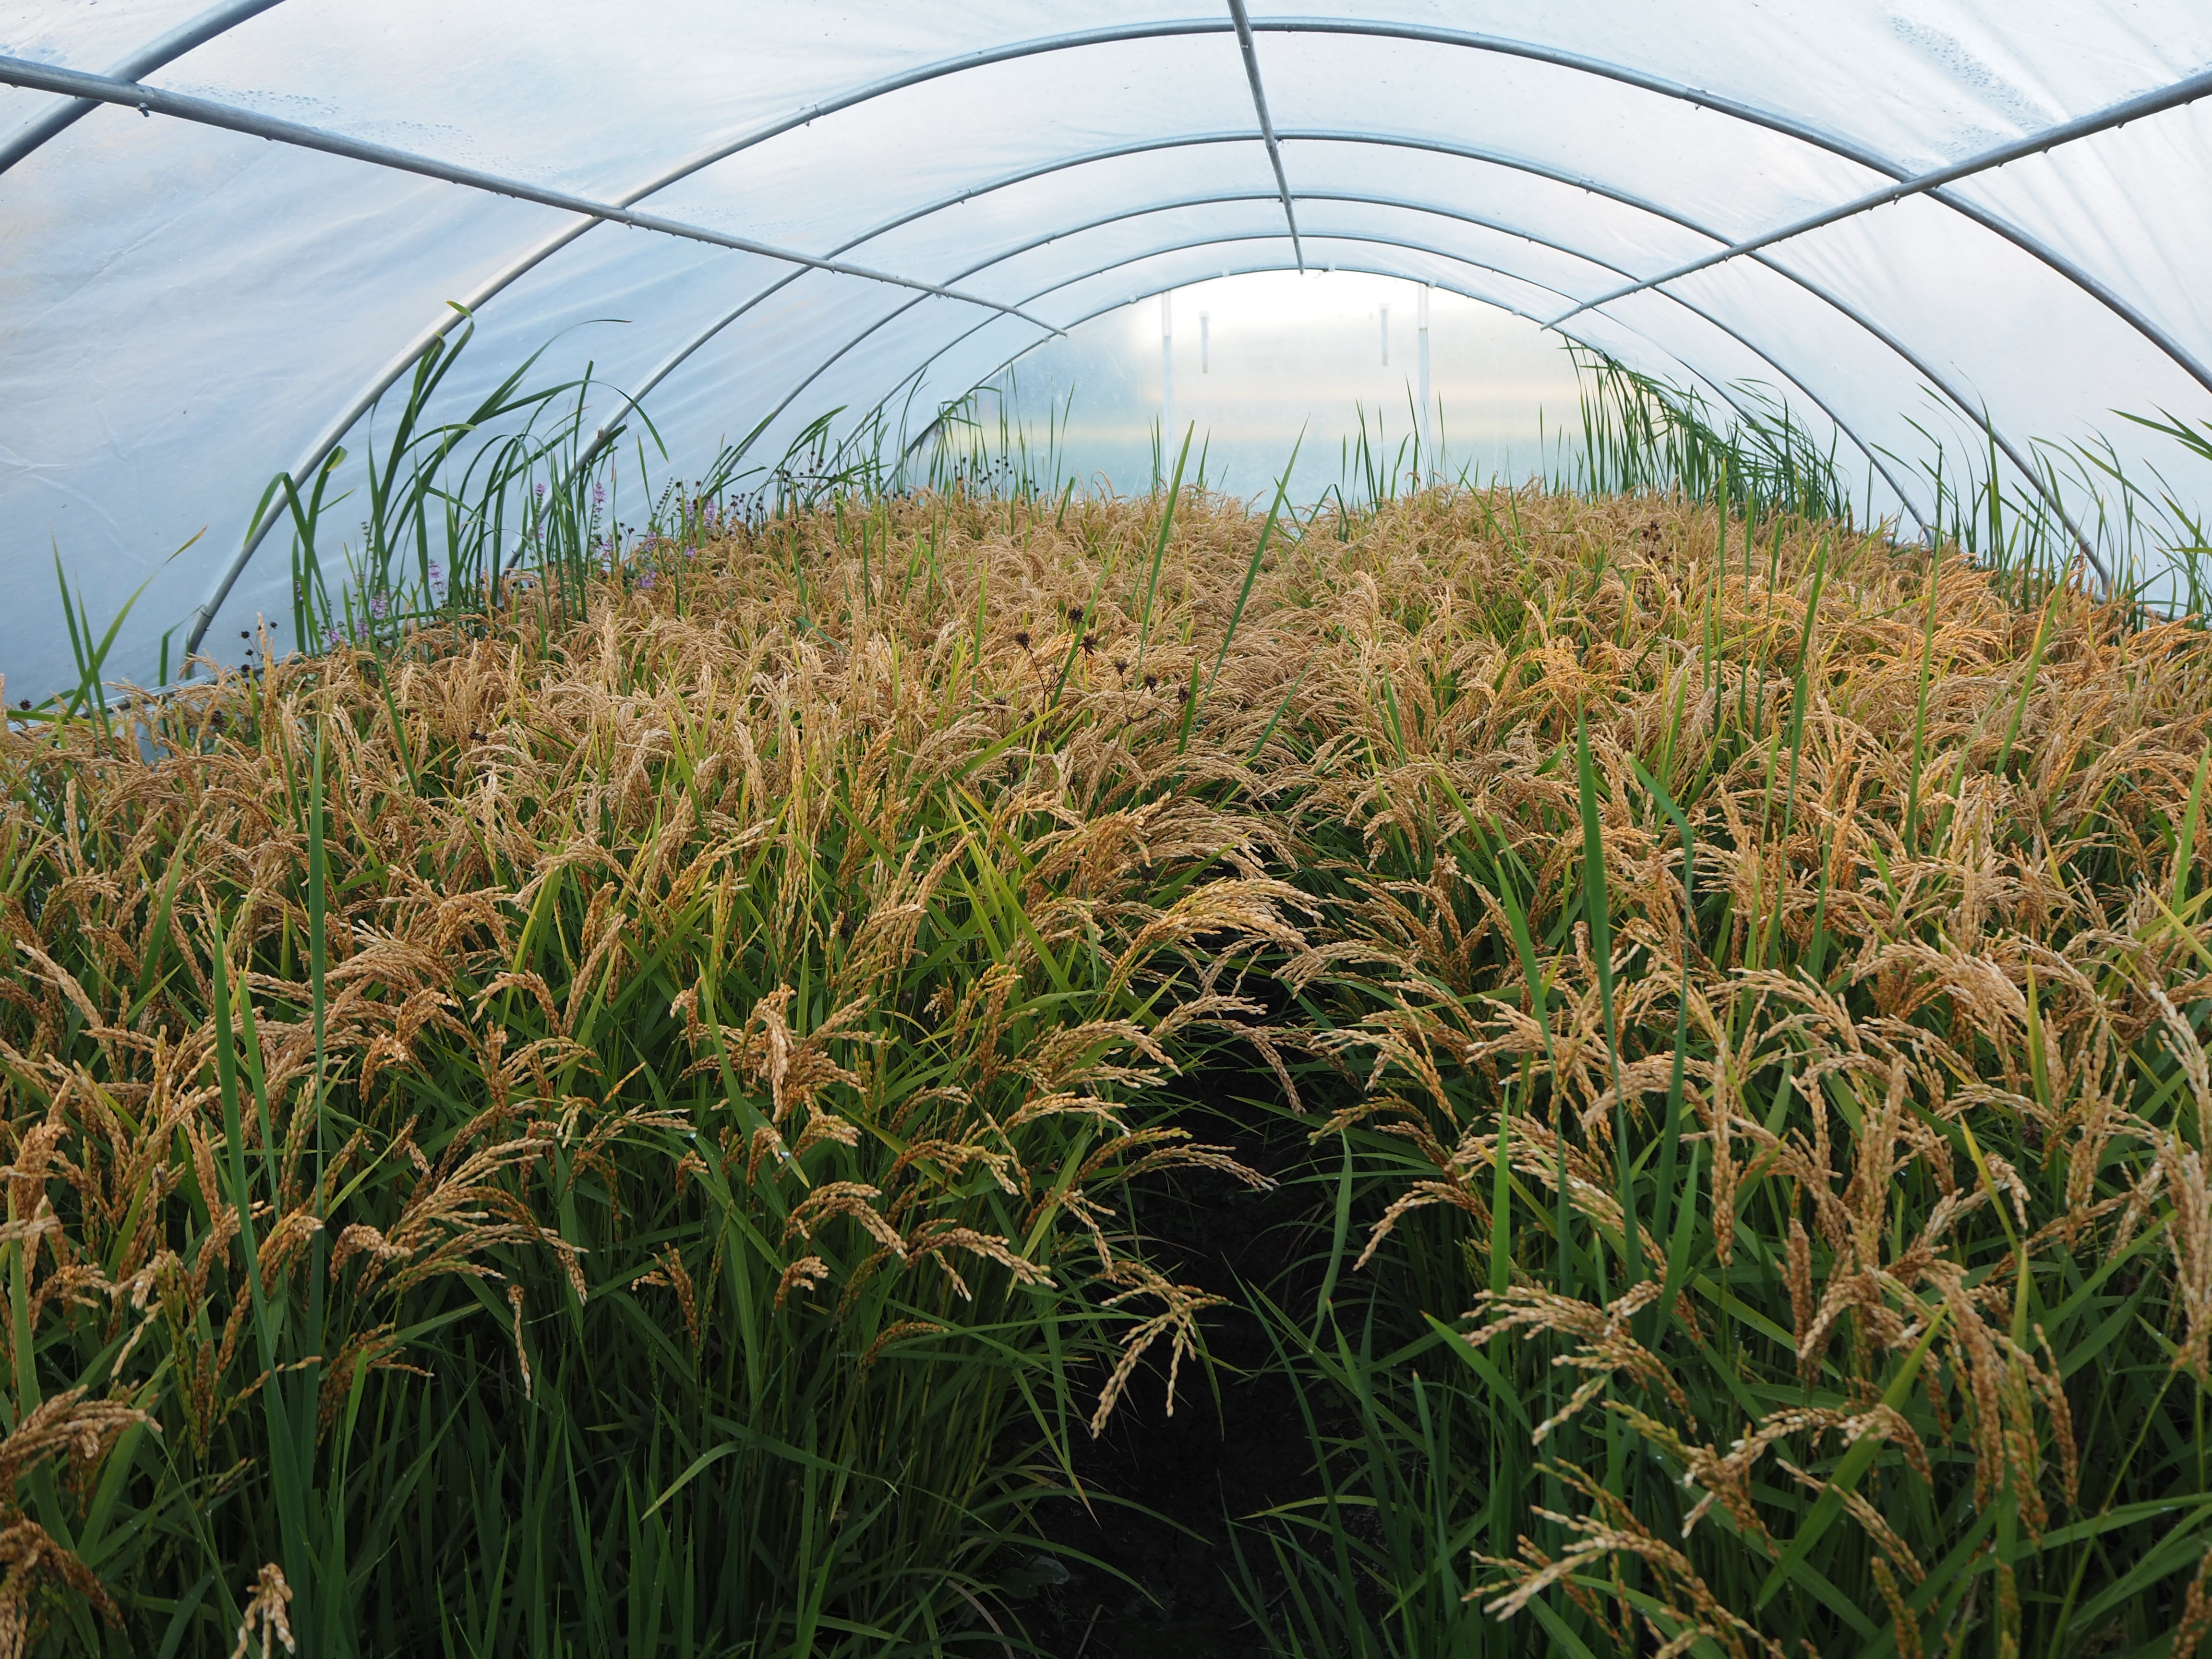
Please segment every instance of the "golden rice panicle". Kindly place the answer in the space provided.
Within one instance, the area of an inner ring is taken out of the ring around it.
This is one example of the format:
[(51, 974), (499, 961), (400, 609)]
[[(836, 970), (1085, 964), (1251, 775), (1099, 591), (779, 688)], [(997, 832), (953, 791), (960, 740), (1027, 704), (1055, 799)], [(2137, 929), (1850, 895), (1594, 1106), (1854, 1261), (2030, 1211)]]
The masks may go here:
[(258, 1634), (258, 1659), (270, 1659), (274, 1644), (280, 1642), (287, 1654), (296, 1652), (297, 1644), (290, 1625), (289, 1605), (295, 1595), (280, 1565), (271, 1561), (262, 1567), (254, 1581), (246, 1586), (248, 1595), (230, 1659), (245, 1659), (253, 1647), (257, 1626)]

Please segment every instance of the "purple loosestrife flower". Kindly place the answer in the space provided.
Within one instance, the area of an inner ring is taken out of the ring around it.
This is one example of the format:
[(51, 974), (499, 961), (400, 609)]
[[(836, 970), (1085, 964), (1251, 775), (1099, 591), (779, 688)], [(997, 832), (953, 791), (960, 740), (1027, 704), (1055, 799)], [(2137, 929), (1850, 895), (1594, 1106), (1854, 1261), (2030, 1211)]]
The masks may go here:
[(641, 591), (653, 589), (656, 580), (656, 573), (648, 570), (642, 573), (637, 580), (636, 586)]
[(372, 617), (380, 619), (386, 616), (388, 609), (388, 601), (383, 594), (378, 594), (371, 597), (368, 602), (368, 609)]

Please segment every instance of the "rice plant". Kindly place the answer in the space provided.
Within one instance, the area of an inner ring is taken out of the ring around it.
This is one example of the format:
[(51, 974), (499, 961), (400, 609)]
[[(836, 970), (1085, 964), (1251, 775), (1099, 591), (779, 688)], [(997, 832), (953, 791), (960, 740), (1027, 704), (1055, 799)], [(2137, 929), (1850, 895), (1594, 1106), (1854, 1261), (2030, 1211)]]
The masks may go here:
[[(1132, 1390), (1188, 1401), (1224, 1321), (1255, 1321), (1305, 1424), (1301, 1495), (1230, 1517), (1247, 1651), (1291, 1654), (2163, 1654), (2197, 1650), (2212, 1618), (2212, 1500), (2201, 1434), (2212, 1351), (2212, 1190), (2203, 1170), (2212, 1004), (2212, 659), (2201, 627), (2092, 590), (2069, 563), (1979, 552), (1870, 527), (1794, 425), (1744, 436), (1662, 403), (1644, 435), (1590, 445), (1587, 488), (1400, 487), (1396, 462), (1307, 514), (1220, 498), (1185, 437), (1148, 498), (1101, 501), (1022, 464), (1010, 489), (956, 421), (918, 490), (872, 428), (814, 423), (774, 469), (647, 489), (641, 528), (591, 510), (608, 456), (573, 414), (540, 434), (518, 380), (482, 416), (432, 424), (427, 381), (380, 453), (371, 534), (336, 603), (319, 579), (335, 501), (280, 480), (319, 651), (205, 674), (112, 720), (88, 623), (86, 685), (0, 738), (0, 1116), (8, 1139), (0, 1651), (181, 1653), (295, 1641), (313, 1653), (996, 1653), (1045, 1639), (1033, 1593), (1097, 1489), (1084, 1448)], [(1150, 1233), (1148, 1205), (1222, 1201), (1287, 1133), (1297, 1226), (1273, 1282), (1215, 1281)]]
[[(1287, 887), (1258, 872), (1264, 829), (1232, 814), (1136, 799), (1142, 763), (1095, 708), (1097, 664), (1083, 653), (1056, 709), (1039, 696), (1028, 560), (990, 531), (994, 503), (878, 513), (873, 607), (830, 514), (787, 518), (595, 581), (590, 610), (562, 625), (544, 584), (510, 585), (500, 627), (416, 628), (404, 655), (331, 652), (185, 690), (157, 706), (150, 767), (94, 721), (62, 720), (8, 738), (3, 1066), (11, 1145), (13, 1524), (23, 1551), (7, 1589), (9, 1628), (94, 1650), (195, 1651), (276, 1619), (328, 1651), (930, 1650), (988, 1628), (1000, 1547), (1066, 1480), (1066, 1438), (1113, 1404), (1149, 1344), (1192, 1356), (1203, 1297), (1172, 1279), (1116, 1219), (1121, 1188), (1186, 1166), (1233, 1182), (1244, 1172), (1169, 1121), (1167, 1080), (1249, 1011), (1234, 976), (1257, 945), (1294, 942)], [(945, 581), (918, 580), (935, 537)]]
[[(1290, 725), (1313, 781), (1304, 808), (1323, 952), (1341, 953), (1315, 1042), (1361, 1084), (1317, 1133), (1345, 1137), (1371, 1188), (1369, 1234), (1319, 1326), (1284, 1327), (1285, 1358), (1340, 1409), (1316, 1431), (1333, 1518), (1371, 1505), (1381, 1536), (1296, 1510), (1269, 1518), (1264, 1546), (1302, 1561), (1298, 1605), (1264, 1610), (1285, 1651), (2190, 1652), (2207, 1628), (2212, 1540), (2199, 1437), (2212, 1310), (2192, 1287), (2209, 1200), (2199, 1164), (2212, 963), (2202, 879), (2212, 659), (2204, 633), (2054, 585), (2026, 609), (1959, 555), (1933, 560), (1824, 520), (1741, 521), (1684, 499), (1590, 502), (1558, 495), (1516, 501), (1513, 532), (1469, 538), (1468, 511), (1495, 526), (1499, 502), (1422, 499), (1383, 512), (1356, 547), (1363, 601), (1316, 640)], [(1439, 1591), (1474, 1573), (1488, 1630)]]

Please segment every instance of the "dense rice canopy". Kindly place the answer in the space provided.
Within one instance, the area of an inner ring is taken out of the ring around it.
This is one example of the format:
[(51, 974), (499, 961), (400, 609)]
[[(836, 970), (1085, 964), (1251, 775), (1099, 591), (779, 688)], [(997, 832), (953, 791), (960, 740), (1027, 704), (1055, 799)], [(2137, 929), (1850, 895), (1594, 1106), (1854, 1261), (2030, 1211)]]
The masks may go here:
[(153, 765), (92, 718), (6, 738), (0, 841), (0, 1091), (9, 1146), (10, 1469), (68, 1476), (0, 1487), (36, 1550), (6, 1589), (82, 1626), (112, 1610), (143, 1646), (176, 1620), (228, 1639), (254, 1563), (301, 1560), (298, 1462), (351, 1458), (335, 1497), (359, 1577), (322, 1585), (315, 1620), (404, 1650), (458, 1606), (500, 1641), (556, 1627), (589, 1648), (652, 1630), (859, 1644), (979, 1625), (994, 1541), (1054, 1484), (1060, 1431), (1114, 1408), (1144, 1348), (1184, 1355), (1220, 1312), (1128, 1219), (1148, 1185), (1254, 1178), (1173, 1079), (1228, 1054), (1316, 1146), (1331, 1285), (1377, 1349), (1425, 1342), (1418, 1413), (1400, 1359), (1363, 1372), (1408, 1444), (1455, 1408), (1460, 1462), (1418, 1502), (1332, 1467), (1384, 1517), (1347, 1549), (1413, 1540), (1395, 1611), (1348, 1603), (1353, 1621), (1510, 1616), (1533, 1652), (1571, 1615), (1588, 1642), (1703, 1632), (1725, 1652), (1917, 1650), (1972, 1627), (2023, 1652), (2134, 1650), (2206, 1614), (2207, 1486), (2196, 1424), (2211, 1370), (2211, 660), (2203, 633), (1813, 521), (1729, 522), (1684, 500), (1434, 491), (1364, 516), (1262, 526), (1236, 503), (1016, 503), (952, 496), (848, 504), (647, 554), (583, 595), (526, 583), (490, 623), (222, 680), (160, 705)]
[[(686, 478), (765, 421), (759, 459), (820, 414), (885, 412), (897, 440), (1054, 330), (1149, 294), (1231, 270), (1359, 269), (1456, 289), (1726, 402), (1760, 382), (1902, 522), (1932, 513), (1936, 446), (2033, 494), (2038, 444), (2109, 436), (2130, 477), (2164, 472), (2184, 504), (2212, 497), (2203, 468), (2113, 414), (2212, 416), (2212, 14), (2195, 0), (1917, 0), (1906, 6), (1797, 1), (1319, 3), (1294, 11), (1115, 4), (616, 5), (609, 0), (389, 0), (368, 9), (269, 0), (106, 0), (0, 9), (0, 668), (34, 698), (75, 680), (50, 577), (57, 548), (101, 626), (149, 576), (114, 665), (150, 677), (164, 630), (224, 640), (290, 611), (284, 547), (251, 534), (255, 502), (281, 470), (306, 480), (342, 444), (359, 501), (368, 405), (467, 305), (481, 314), (484, 343), (432, 414), (449, 418), (539, 347), (549, 383), (595, 373), (585, 430), (613, 425), (635, 396)], [(1642, 284), (1788, 231), (1693, 274)]]

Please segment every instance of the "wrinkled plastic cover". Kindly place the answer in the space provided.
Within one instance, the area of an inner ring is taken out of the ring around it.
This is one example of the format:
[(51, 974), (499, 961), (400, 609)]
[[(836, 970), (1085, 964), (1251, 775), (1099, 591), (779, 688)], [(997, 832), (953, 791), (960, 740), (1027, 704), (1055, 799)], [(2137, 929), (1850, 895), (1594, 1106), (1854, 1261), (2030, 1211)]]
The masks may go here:
[[(146, 83), (1018, 306), (1055, 328), (1222, 271), (1327, 265), (1413, 278), (1547, 322), (1580, 302), (1881, 187), (2174, 84), (2212, 67), (2212, 9), (2201, 0), (1668, 0), (1401, 1), (1252, 14), (1255, 53), (1303, 240), (1294, 250), (1229, 11), (1111, 0), (1090, 4), (530, 0), (296, 0), (209, 8), (168, 0), (0, 0), (0, 53)], [(637, 230), (204, 125), (100, 105), (0, 172), (0, 659), (10, 701), (76, 680), (53, 575), (56, 556), (101, 624), (143, 583), (110, 672), (150, 678), (159, 640), (212, 596), (271, 477), (362, 438), (358, 414), (465, 302), (480, 330), (448, 392), (455, 408), (550, 340), (540, 372), (637, 395), (679, 474), (768, 420), (755, 452), (771, 459), (815, 416), (884, 406), (912, 425), (1048, 337), (1038, 325), (969, 303)], [(2212, 417), (2212, 100), (2179, 106), (1805, 234), (1576, 316), (1565, 331), (1644, 369), (1715, 391), (1759, 381), (1881, 486), (1906, 533), (1928, 505), (1934, 450), (1986, 454), (1989, 426), (2032, 461), (2043, 446), (2109, 440), (2112, 459), (2197, 501), (2212, 495), (2179, 447), (2114, 413)], [(285, 538), (267, 540), (213, 617), (210, 645), (290, 612)], [(0, 87), (0, 150), (62, 106), (52, 94)], [(210, 38), (141, 73), (149, 46), (198, 27)]]

